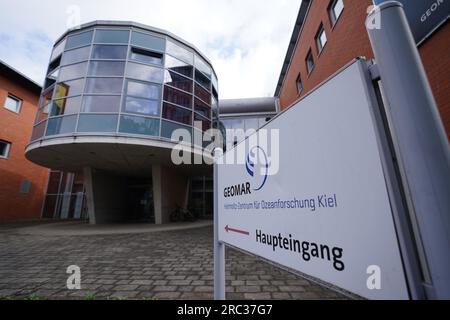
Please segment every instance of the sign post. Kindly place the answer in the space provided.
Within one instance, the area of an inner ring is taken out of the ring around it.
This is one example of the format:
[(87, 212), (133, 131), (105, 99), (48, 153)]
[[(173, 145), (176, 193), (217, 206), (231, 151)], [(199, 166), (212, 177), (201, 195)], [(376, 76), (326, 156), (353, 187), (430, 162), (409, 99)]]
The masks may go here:
[(217, 160), (220, 154), (219, 149), (216, 148), (214, 151), (214, 178), (213, 176), (214, 186), (213, 194), (214, 200), (214, 256), (214, 300), (225, 300), (225, 246), (219, 239), (219, 230), (218, 217), (219, 219), (218, 200), (219, 195), (218, 192), (218, 165)]
[(447, 136), (443, 127), (430, 86), (402, 6), (399, 2), (391, 1), (382, 4), (369, 15), (368, 20), (379, 19), (381, 28), (367, 28), (374, 52), (386, 100), (388, 104), (387, 112), (390, 129), (403, 177), (403, 185), (406, 191), (411, 221), (416, 225), (415, 236), (419, 254), (422, 258), (422, 268), (425, 279), (423, 279), (428, 298), (435, 299), (450, 299), (450, 151)]

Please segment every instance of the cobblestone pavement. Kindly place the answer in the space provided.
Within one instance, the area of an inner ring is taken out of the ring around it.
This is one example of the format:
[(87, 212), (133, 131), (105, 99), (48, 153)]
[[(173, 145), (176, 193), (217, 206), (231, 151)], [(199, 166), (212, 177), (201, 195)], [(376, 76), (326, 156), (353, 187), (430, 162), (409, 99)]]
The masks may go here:
[[(82, 299), (213, 299), (212, 256), (212, 226), (195, 229), (131, 234), (72, 236), (36, 235), (19, 234), (16, 229), (0, 228), (0, 297), (7, 298)], [(345, 297), (326, 288), (275, 267), (257, 258), (232, 249), (227, 249), (227, 299), (340, 299)], [(66, 268), (70, 265), (78, 265), (81, 269), (81, 290), (67, 290), (66, 285), (67, 277)]]

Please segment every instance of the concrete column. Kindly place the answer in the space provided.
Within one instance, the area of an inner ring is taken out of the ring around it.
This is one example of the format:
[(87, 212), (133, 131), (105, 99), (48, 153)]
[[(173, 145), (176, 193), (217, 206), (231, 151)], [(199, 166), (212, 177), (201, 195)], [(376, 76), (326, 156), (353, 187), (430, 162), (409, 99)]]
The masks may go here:
[(95, 213), (94, 201), (94, 197), (92, 181), (92, 169), (89, 167), (85, 167), (83, 170), (84, 185), (86, 190), (86, 201), (90, 224), (96, 224)]
[(156, 165), (152, 166), (152, 178), (153, 194), (154, 206), (155, 224), (162, 224), (163, 222), (162, 211), (162, 179), (161, 166), (159, 165)]

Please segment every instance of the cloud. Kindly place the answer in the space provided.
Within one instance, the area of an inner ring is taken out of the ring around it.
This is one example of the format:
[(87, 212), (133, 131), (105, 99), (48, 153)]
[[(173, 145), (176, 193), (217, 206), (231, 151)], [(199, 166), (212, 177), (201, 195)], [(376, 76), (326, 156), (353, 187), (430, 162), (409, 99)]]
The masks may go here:
[(267, 96), (273, 95), (301, 1), (289, 0), (266, 1), (254, 0), (132, 0), (62, 0), (58, 1), (42, 0), (19, 1), (13, 0), (2, 0), (0, 7), (0, 59), (18, 69), (36, 81), (42, 84), (53, 42), (67, 29), (67, 23), (71, 21), (73, 12), (79, 10), (81, 23), (97, 20), (118, 20), (135, 21), (167, 30), (193, 44), (210, 59), (218, 75), (220, 98), (237, 98)]

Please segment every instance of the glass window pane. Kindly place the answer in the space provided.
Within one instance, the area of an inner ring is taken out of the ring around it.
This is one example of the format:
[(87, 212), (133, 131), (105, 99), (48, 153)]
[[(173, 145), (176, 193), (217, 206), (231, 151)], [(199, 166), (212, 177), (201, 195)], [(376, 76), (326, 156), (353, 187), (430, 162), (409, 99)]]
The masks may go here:
[(135, 48), (131, 48), (130, 55), (130, 60), (133, 60), (145, 63), (153, 64), (162, 65), (163, 57), (163, 55), (159, 53), (152, 52), (140, 49)]
[(212, 81), (213, 89), (217, 90), (215, 91), (218, 92), (218, 81), (215, 75), (214, 74), (213, 72), (212, 77)]
[(339, 18), (344, 8), (344, 5), (342, 0), (337, 0), (333, 6), (334, 17), (336, 21), (338, 17)]
[(7, 96), (4, 107), (9, 110), (15, 112), (19, 112), (20, 104), (20, 100), (17, 99), (10, 96)]
[(125, 115), (121, 117), (119, 128), (119, 131), (122, 132), (134, 134), (139, 134), (155, 136), (159, 136), (159, 131), (160, 119), (152, 119), (140, 117), (130, 116)]
[(212, 70), (211, 68), (206, 61), (205, 61), (200, 57), (196, 55), (195, 58), (195, 65), (196, 69), (197, 69), (204, 73), (207, 77), (211, 78)]
[(66, 43), (66, 39), (65, 39), (59, 43), (56, 47), (54, 47), (51, 57), (50, 61), (52, 61), (60, 55), (63, 51), (65, 47)]
[(128, 63), (126, 69), (127, 69), (126, 74), (127, 77), (134, 78), (140, 80), (162, 83), (164, 75), (163, 73), (163, 69), (135, 63)]
[(77, 132), (116, 132), (117, 127), (118, 115), (97, 115), (81, 114), (79, 118), (78, 128)]
[(125, 67), (125, 62), (107, 61), (91, 61), (89, 67), (88, 75), (91, 76), (123, 76)]
[(70, 96), (79, 95), (83, 92), (85, 79), (77, 79), (79, 80), (68, 81), (59, 83), (56, 85), (55, 94), (55, 99), (61, 98), (66, 96)]
[(173, 87), (192, 93), (193, 81), (190, 79), (180, 75), (172, 71), (167, 71), (166, 69), (165, 74), (165, 76), (164, 83)]
[(125, 102), (123, 111), (125, 112), (142, 114), (151, 115), (155, 115), (159, 116), (160, 112), (160, 101), (158, 100), (149, 100), (138, 98), (131, 97), (127, 97)]
[(201, 99), (205, 102), (209, 104), (209, 103), (211, 100), (211, 94), (203, 88), (200, 86), (196, 84), (195, 87), (195, 96)]
[(66, 66), (61, 68), (60, 71), (59, 81), (65, 81), (69, 80), (84, 77), (86, 74), (87, 64), (88, 63), (84, 62), (83, 63), (73, 64), (75, 65)]
[(133, 31), (131, 37), (131, 44), (139, 46), (164, 52), (165, 48), (165, 40), (162, 38), (138, 32)]
[(103, 45), (102, 45), (94, 45), (91, 58), (94, 59), (126, 59), (128, 47), (126, 46)]
[(127, 86), (127, 94), (130, 95), (137, 97), (152, 99), (159, 100), (160, 98), (161, 86), (159, 85), (147, 84), (139, 82), (132, 81), (128, 81)]
[(103, 93), (118, 94), (122, 92), (122, 88), (123, 78), (88, 78), (87, 81), (85, 91), (87, 93), (99, 93), (99, 94)]
[(62, 134), (71, 133), (75, 132), (75, 129), (77, 118), (76, 114), (71, 116), (68, 116), (55, 118), (51, 119), (48, 120), (48, 124), (45, 136)]
[(83, 112), (119, 112), (120, 102), (121, 96), (84, 96), (83, 101)]
[(66, 50), (71, 49), (77, 47), (79, 47), (90, 44), (92, 40), (92, 36), (93, 32), (91, 31), (87, 31), (89, 32), (86, 32), (70, 36), (67, 39)]
[(163, 118), (190, 125), (192, 124), (192, 111), (182, 108), (177, 107), (173, 105), (164, 102), (163, 107)]
[(195, 112), (196, 112), (209, 119), (211, 118), (211, 110), (209, 106), (198, 99), (195, 99), (195, 105), (194, 103)]
[(64, 52), (63, 57), (62, 55), (61, 65), (65, 65), (83, 61), (88, 59), (91, 47), (87, 46), (88, 47), (84, 47)]
[(128, 44), (129, 40), (129, 31), (127, 30), (109, 30), (97, 29), (95, 34), (95, 38), (94, 42), (99, 43), (119, 43)]
[(164, 100), (170, 102), (174, 103), (187, 108), (191, 109), (192, 107), (192, 97), (191, 95), (175, 89), (165, 86), (164, 89)]
[(179, 59), (191, 65), (193, 65), (193, 61), (194, 57), (193, 53), (171, 41), (167, 41), (166, 46), (166, 52)]
[(204, 87), (209, 90), (210, 90), (211, 84), (211, 80), (201, 72), (197, 70), (195, 70), (195, 80)]
[(79, 96), (77, 97), (54, 100), (53, 103), (53, 107), (51, 112), (51, 116), (55, 116), (65, 114), (72, 114), (77, 113), (80, 111), (81, 103), (81, 97)]
[(174, 71), (183, 75), (187, 76), (191, 78), (193, 77), (193, 67), (183, 62), (168, 55), (166, 55), (165, 62), (166, 68), (170, 70), (170, 71)]
[[(194, 115), (194, 121), (199, 122), (201, 122), (201, 127), (202, 131), (206, 131), (210, 129), (211, 127), (211, 121), (202, 117), (196, 113)], [(196, 126), (197, 124), (198, 123), (193, 124)]]
[(44, 134), (45, 129), (46, 125), (46, 121), (44, 121), (34, 127), (33, 129), (32, 138), (31, 136), (31, 141), (37, 140), (37, 139), (41, 138)]
[[(161, 136), (167, 138), (171, 139), (172, 138), (172, 134), (175, 130), (180, 129), (186, 130), (185, 136), (192, 136), (192, 128), (187, 126), (170, 122), (162, 120), (162, 124), (161, 131)], [(178, 139), (174, 139), (174, 141), (178, 142), (179, 140)], [(191, 143), (191, 141), (187, 141), (185, 142)]]

